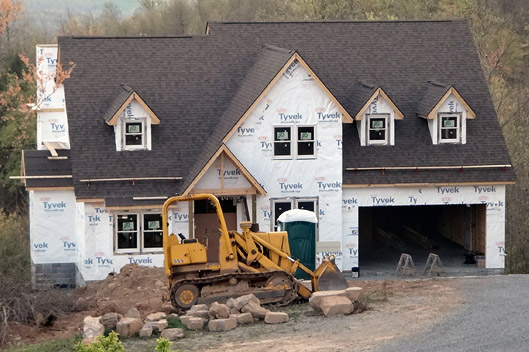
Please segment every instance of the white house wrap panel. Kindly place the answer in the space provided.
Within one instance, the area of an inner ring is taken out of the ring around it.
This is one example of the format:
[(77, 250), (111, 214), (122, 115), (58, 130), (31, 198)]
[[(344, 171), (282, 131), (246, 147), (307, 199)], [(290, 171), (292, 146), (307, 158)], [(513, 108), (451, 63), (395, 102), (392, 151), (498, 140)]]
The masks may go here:
[(73, 190), (65, 190), (63, 191), (56, 190), (52, 191), (30, 191), (29, 195), (30, 235), (31, 256), (32, 262), (36, 264), (57, 263), (73, 263), (77, 261), (77, 250), (78, 242), (75, 230), (75, 206), (76, 202)]
[[(342, 114), (334, 103), (299, 62), (294, 61), (237, 130), (227, 143), (228, 147), (264, 188), (268, 194), (257, 197), (257, 218), (261, 231), (270, 231), (271, 218), (272, 212), (270, 199), (300, 197), (313, 197), (318, 199), (319, 241), (341, 241), (341, 213), (340, 208), (342, 193), (342, 165), (341, 161), (342, 145)], [(313, 158), (301, 158), (295, 154), (288, 158), (278, 159), (274, 157), (274, 128), (278, 126), (291, 126), (292, 136), (297, 126), (314, 126), (315, 140), (315, 154)]]

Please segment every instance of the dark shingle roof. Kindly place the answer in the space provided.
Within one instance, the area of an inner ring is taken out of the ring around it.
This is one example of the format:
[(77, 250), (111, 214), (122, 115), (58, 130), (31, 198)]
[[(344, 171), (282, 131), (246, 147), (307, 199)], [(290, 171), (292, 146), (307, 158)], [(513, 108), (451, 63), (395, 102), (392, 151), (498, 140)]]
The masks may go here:
[(451, 87), (451, 85), (443, 83), (433, 80), (426, 82), (424, 89), (424, 93), (417, 103), (417, 114), (424, 117), (428, 115), (432, 110), (439, 102)]
[[(510, 164), (510, 160), (467, 22), (460, 20), (441, 21), (399, 21), (284, 23), (209, 23), (210, 35), (219, 38), (239, 36), (239, 40), (249, 43), (265, 41), (272, 44), (296, 49), (327, 87), (352, 115), (357, 105), (351, 99), (353, 82), (366, 80), (380, 85), (404, 115), (404, 119), (395, 122), (395, 146), (361, 146), (355, 124), (343, 124), (343, 152), (344, 184), (394, 183), (390, 178), (372, 178), (368, 172), (358, 172), (355, 178), (346, 168), (394, 166), (498, 165)], [(455, 87), (476, 114), (476, 119), (467, 120), (467, 143), (463, 145), (433, 145), (426, 120), (417, 116), (417, 107), (423, 97), (425, 85), (433, 77), (442, 82), (448, 82)], [(514, 172), (511, 168), (499, 175), (488, 169), (475, 174), (475, 178), (469, 173), (450, 173), (452, 182), (489, 182), (514, 180)], [(415, 173), (404, 173), (400, 179), (402, 183), (437, 182), (437, 178), (443, 171), (431, 172), (427, 180), (419, 181)], [(448, 58), (440, 53), (450, 53)]]
[(268, 85), (292, 56), (295, 52), (274, 46), (264, 45), (262, 49), (257, 55), (257, 59), (254, 65), (250, 68), (241, 84), (227, 108), (220, 118), (218, 124), (205, 145), (200, 156), (195, 163), (189, 170), (188, 179), (190, 182), (196, 176), (222, 144), (223, 139)]
[(361, 109), (377, 90), (380, 87), (372, 83), (364, 80), (353, 85), (351, 85), (351, 94), (348, 100), (350, 110), (349, 112), (353, 118), (359, 113)]
[[(72, 171), (69, 150), (57, 150), (58, 155), (61, 157), (67, 157), (67, 159), (56, 159), (52, 160), (47, 158), (51, 155), (48, 150), (29, 150), (24, 152), (24, 160), (25, 176), (65, 176), (72, 175)], [(73, 186), (72, 178), (40, 178), (38, 179), (26, 179), (26, 188), (70, 187)]]
[(134, 90), (126, 84), (122, 83), (120, 86), (121, 89), (118, 89), (115, 98), (106, 111), (103, 116), (103, 117), (108, 124), (112, 118), (116, 113), (121, 108), (125, 101), (129, 98), (131, 94), (133, 94)]
[[(355, 124), (343, 124), (343, 153), (344, 183), (389, 183), (387, 178), (382, 179), (360, 172), (355, 175), (344, 168), (390, 166), (511, 164), (470, 32), (465, 21), (398, 21), (393, 22), (363, 22), (209, 23), (210, 36), (192, 37), (83, 38), (61, 37), (59, 43), (62, 62), (72, 61), (77, 65), (70, 79), (64, 81), (71, 143), (71, 158), (76, 194), (78, 198), (103, 198), (111, 194), (118, 194), (123, 197), (171, 195), (182, 192), (220, 145), (221, 140), (269, 82), (293, 51), (297, 51), (352, 116), (365, 95), (355, 91), (355, 82), (366, 80), (382, 87), (404, 115), (404, 119), (395, 122), (395, 146), (360, 147)], [(455, 86), (476, 114), (476, 118), (467, 121), (467, 145), (432, 145), (426, 120), (416, 116), (426, 82), (433, 77)], [(101, 119), (116, 100), (122, 82), (128, 82), (164, 123), (152, 127), (152, 151), (116, 152), (113, 126), (106, 125)], [(79, 179), (127, 177), (159, 177), (183, 177), (182, 181), (125, 182), (93, 183), (89, 186)], [(474, 176), (470, 173), (460, 173), (451, 180), (458, 183), (465, 174), (465, 182), (514, 180), (512, 171), (499, 175), (489, 170)], [(404, 173), (400, 180), (404, 182), (418, 182), (416, 173)], [(436, 175), (428, 179), (436, 183)], [(449, 59), (440, 53), (450, 53)]]

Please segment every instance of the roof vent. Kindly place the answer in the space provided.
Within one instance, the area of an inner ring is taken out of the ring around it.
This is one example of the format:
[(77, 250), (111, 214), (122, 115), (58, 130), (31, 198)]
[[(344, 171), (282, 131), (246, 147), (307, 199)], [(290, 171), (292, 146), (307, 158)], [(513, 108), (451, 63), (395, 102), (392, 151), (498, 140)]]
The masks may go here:
[(435, 86), (442, 87), (446, 87), (447, 85), (447, 84), (440, 82), (436, 80), (429, 80), (431, 81), (427, 81), (431, 84)]
[(376, 85), (369, 82), (365, 80), (360, 81), (361, 85), (365, 87), (370, 89), (374, 89), (376, 86)]
[(130, 93), (130, 92), (134, 91), (134, 89), (130, 87), (130, 86), (125, 83), (121, 83), (120, 86), (126, 91)]

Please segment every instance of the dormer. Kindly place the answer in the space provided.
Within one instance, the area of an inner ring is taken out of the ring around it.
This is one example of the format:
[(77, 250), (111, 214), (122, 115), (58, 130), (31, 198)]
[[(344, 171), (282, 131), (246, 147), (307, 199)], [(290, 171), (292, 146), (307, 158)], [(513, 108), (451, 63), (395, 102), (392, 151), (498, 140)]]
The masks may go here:
[(417, 112), (420, 117), (427, 119), (431, 137), (433, 144), (466, 144), (466, 131), (467, 119), (474, 119), (476, 115), (470, 107), (458, 92), (454, 86), (433, 80), (427, 83), (423, 97), (419, 103)]
[(120, 91), (105, 115), (105, 120), (107, 124), (114, 127), (116, 147), (117, 152), (118, 151), (152, 150), (151, 131), (151, 126), (161, 123), (159, 119), (135, 90), (125, 84), (121, 84)]
[(397, 107), (380, 86), (364, 81), (354, 86), (352, 100), (356, 113), (354, 117), (359, 135), (360, 142), (362, 146), (368, 146), (395, 145), (395, 120), (403, 119), (403, 114)]

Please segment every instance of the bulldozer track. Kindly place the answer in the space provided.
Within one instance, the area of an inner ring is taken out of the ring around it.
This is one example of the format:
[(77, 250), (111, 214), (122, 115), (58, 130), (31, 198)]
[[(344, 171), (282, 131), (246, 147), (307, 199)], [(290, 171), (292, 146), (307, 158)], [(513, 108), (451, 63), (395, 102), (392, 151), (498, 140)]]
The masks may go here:
[(283, 291), (283, 295), (278, 295), (265, 299), (264, 304), (287, 305), (298, 297), (297, 290), (297, 282), (293, 275), (284, 271), (276, 270), (278, 271), (271, 271), (255, 273), (237, 272), (217, 275), (208, 277), (200, 278), (184, 279), (176, 281), (171, 285), (171, 295), (170, 299), (173, 306), (180, 312), (184, 312), (190, 307), (182, 307), (178, 305), (174, 296), (178, 289), (185, 285), (193, 285), (197, 287), (199, 292), (204, 287), (213, 284), (228, 281), (233, 278), (239, 280), (247, 280), (251, 283), (257, 281), (264, 281), (276, 276), (285, 276), (288, 280), (289, 288), (284, 290), (275, 290), (271, 287), (267, 289), (267, 285), (259, 286), (254, 286), (250, 285), (249, 291), (225, 295), (224, 294), (208, 296), (201, 296), (200, 293), (197, 299), (197, 303), (209, 298), (213, 300), (226, 300), (230, 298), (252, 293), (259, 297), (260, 293), (267, 292), (280, 294)]

